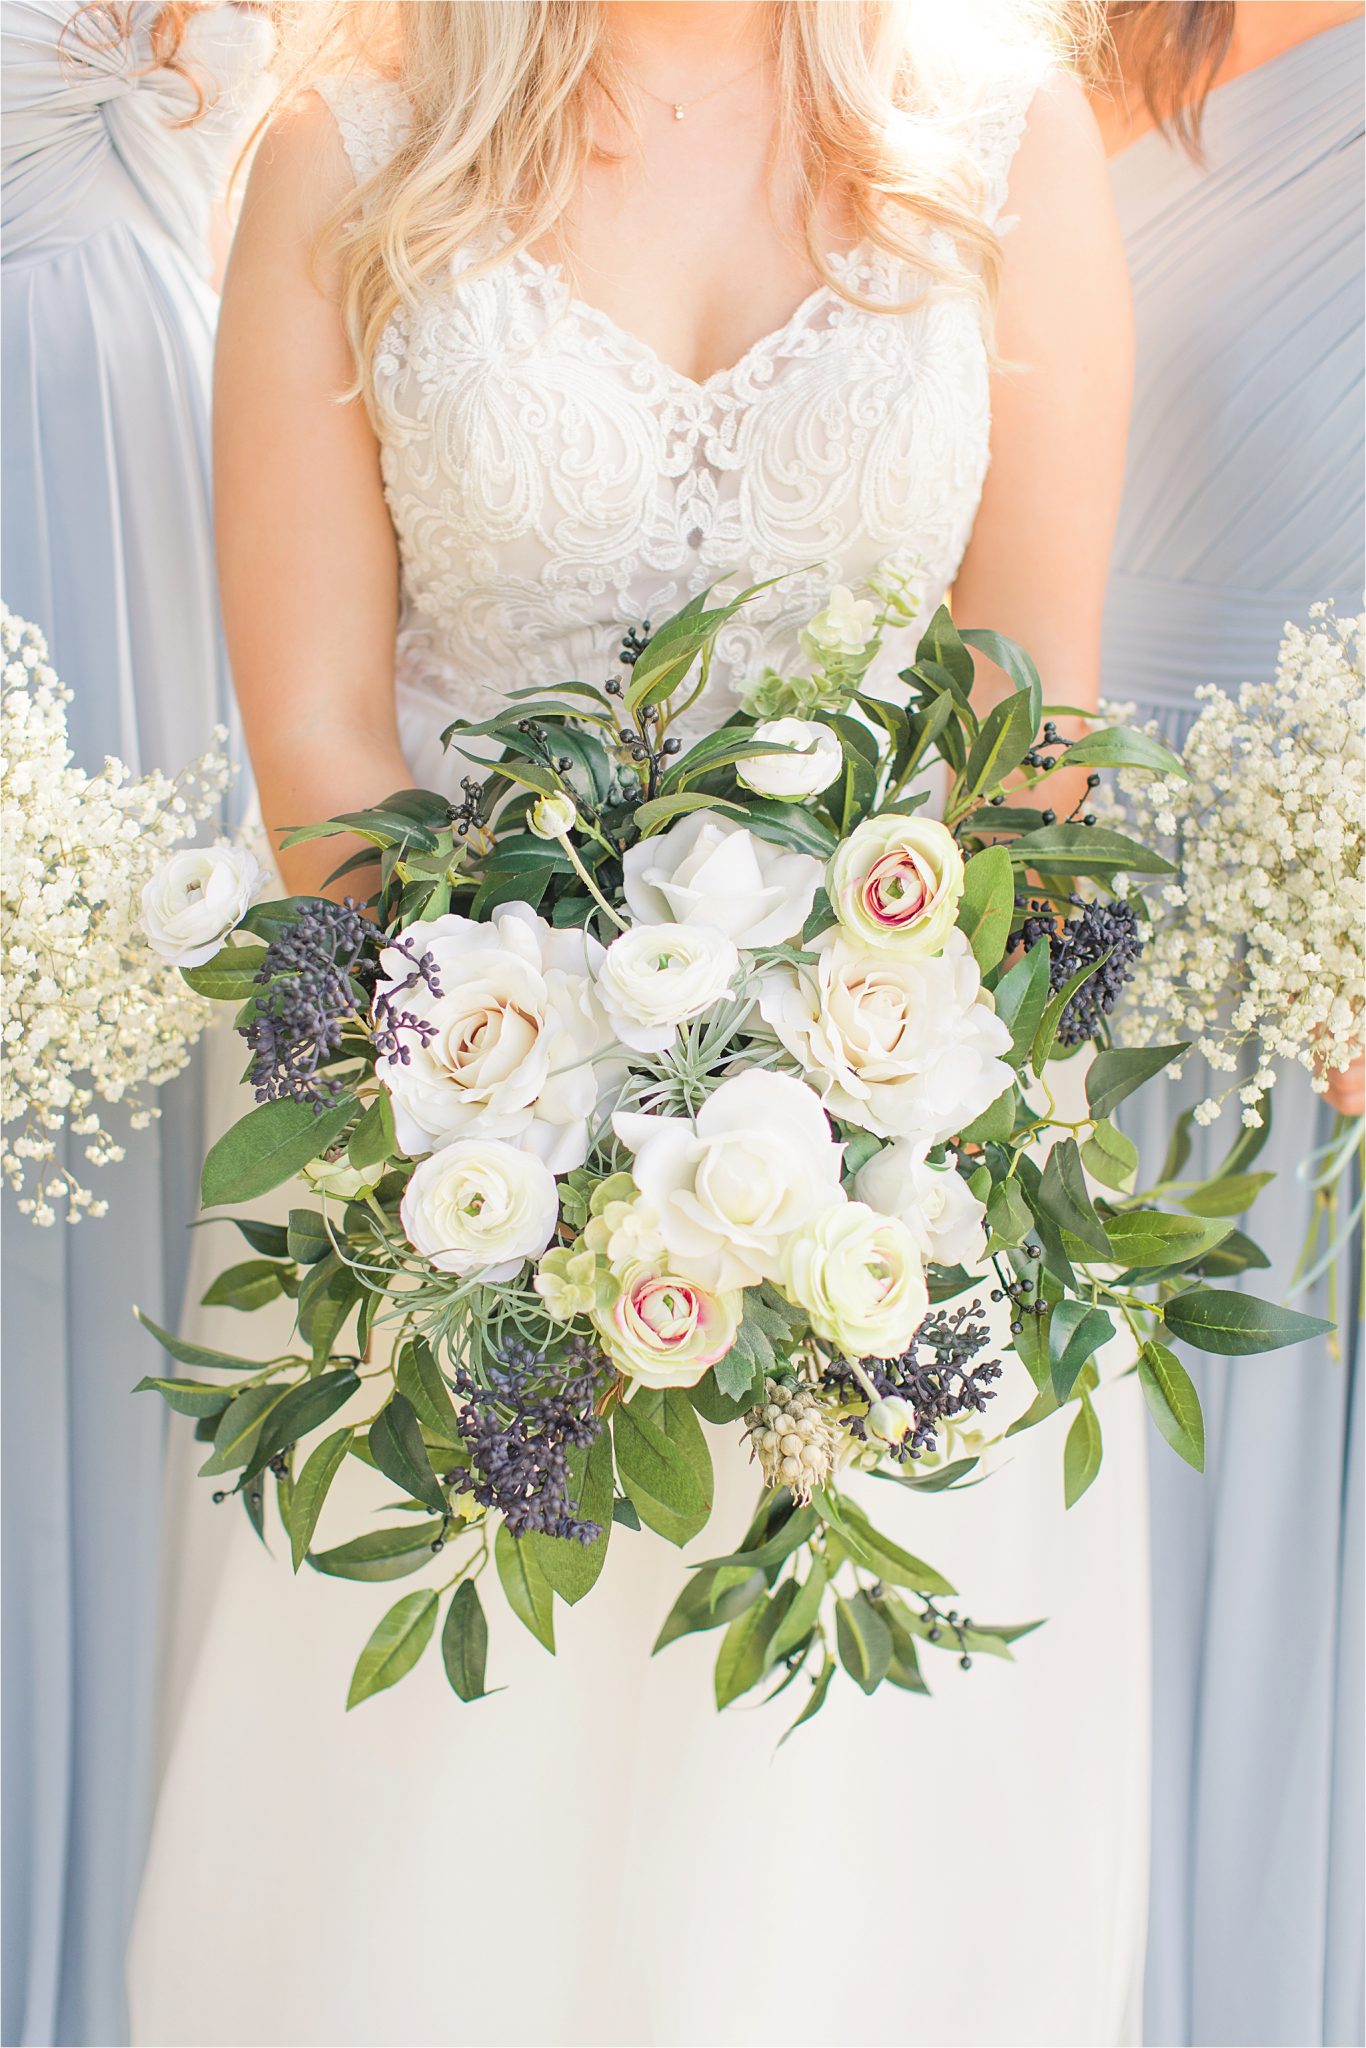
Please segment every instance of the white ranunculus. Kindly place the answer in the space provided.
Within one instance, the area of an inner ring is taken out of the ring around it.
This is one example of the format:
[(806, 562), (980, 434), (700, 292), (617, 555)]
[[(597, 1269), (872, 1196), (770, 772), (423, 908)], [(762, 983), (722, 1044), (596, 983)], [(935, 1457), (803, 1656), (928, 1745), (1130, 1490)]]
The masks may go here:
[(984, 1206), (972, 1193), (963, 1177), (952, 1166), (931, 1166), (927, 1160), (928, 1146), (900, 1138), (869, 1160), (857, 1174), (852, 1188), (857, 1198), (879, 1212), (899, 1217), (915, 1237), (927, 1262), (943, 1266), (961, 1265), (971, 1268), (985, 1257)]
[(268, 875), (249, 848), (225, 844), (179, 851), (169, 856), (144, 885), (141, 894), (142, 925), (150, 948), (168, 963), (184, 968), (200, 965), (212, 958), (246, 912)]
[(807, 639), (820, 653), (850, 656), (859, 654), (875, 634), (878, 605), (869, 599), (856, 599), (848, 586), (837, 585), (832, 589), (828, 606), (810, 621), (805, 630)]
[(635, 920), (644, 923), (705, 924), (719, 929), (739, 947), (758, 947), (784, 943), (800, 934), (823, 876), (821, 861), (762, 841), (741, 825), (702, 810), (689, 815), (665, 834), (639, 841), (624, 856), (623, 893)]
[(324, 1157), (303, 1166), (302, 1175), (316, 1193), (342, 1201), (350, 1201), (373, 1188), (385, 1172), (384, 1162), (380, 1162), (363, 1169), (352, 1167), (344, 1153), (335, 1158)]
[(558, 1196), (553, 1173), (533, 1154), (501, 1141), (472, 1139), (454, 1141), (419, 1164), (412, 1173), (400, 1206), (401, 1222), (411, 1244), (434, 1267), (466, 1278), (475, 1277), (490, 1283), (513, 1279), (526, 1259), (538, 1257), (552, 1239), (558, 1218)]
[(865, 820), (841, 844), (829, 863), (828, 887), (831, 903), (839, 921), (855, 939), (902, 953), (937, 953), (954, 924), (964, 884), (964, 862), (952, 834), (937, 820), (890, 813)]
[(589, 1123), (615, 1078), (599, 1057), (613, 1039), (592, 986), (604, 954), (598, 942), (582, 930), (555, 930), (522, 902), (501, 906), (486, 923), (450, 913), (400, 934), (415, 956), (430, 955), (441, 994), (414, 977), (413, 958), (393, 944), (382, 953), (377, 1003), (392, 991), (395, 1007), (430, 1027), (428, 1032), (399, 1027), (406, 1060), (381, 1058), (377, 1071), (391, 1098), (399, 1146), (411, 1156), (472, 1136), (502, 1139), (533, 1151), (557, 1174), (580, 1166), (587, 1154)]
[(592, 1309), (592, 1319), (612, 1364), (629, 1376), (653, 1388), (694, 1386), (708, 1369), (731, 1349), (744, 1311), (740, 1291), (715, 1292), (694, 1281), (645, 1265), (630, 1267), (621, 1275), (614, 1299)]
[(658, 1053), (672, 1043), (679, 1025), (713, 1007), (727, 993), (740, 969), (739, 954), (733, 942), (722, 932), (706, 924), (639, 924), (611, 942), (597, 978), (597, 995), (617, 1035), (626, 1046), (643, 1053)]
[(785, 717), (759, 723), (752, 734), (753, 740), (783, 747), (789, 752), (754, 756), (738, 763), (735, 770), (740, 781), (760, 795), (796, 801), (823, 791), (843, 772), (843, 752), (836, 734), (827, 725), (794, 717)]
[(825, 933), (814, 943), (815, 965), (774, 967), (760, 982), (760, 1013), (800, 1065), (830, 1113), (881, 1136), (912, 1138), (928, 1146), (953, 1136), (989, 1106), (1013, 1078), (1002, 1057), (1012, 1041), (982, 985), (966, 936), (954, 928), (936, 957), (919, 957), (861, 945), (841, 933)]
[(810, 1316), (815, 1333), (850, 1358), (896, 1358), (907, 1349), (929, 1307), (919, 1248), (905, 1225), (856, 1201), (815, 1215), (788, 1243), (782, 1281), (785, 1293)]
[(812, 1091), (793, 1078), (756, 1068), (726, 1081), (707, 1099), (694, 1120), (618, 1112), (613, 1124), (618, 1136), (635, 1154), (633, 1178), (657, 1220), (672, 1272), (696, 1279), (714, 1292), (725, 1292), (778, 1275), (788, 1237), (815, 1213), (844, 1199), (840, 1183), (841, 1148), (834, 1140), (826, 1117)]
[(548, 840), (563, 838), (572, 832), (577, 821), (577, 811), (574, 802), (566, 793), (557, 793), (540, 796), (530, 808), (527, 818), (528, 828), (534, 836)]

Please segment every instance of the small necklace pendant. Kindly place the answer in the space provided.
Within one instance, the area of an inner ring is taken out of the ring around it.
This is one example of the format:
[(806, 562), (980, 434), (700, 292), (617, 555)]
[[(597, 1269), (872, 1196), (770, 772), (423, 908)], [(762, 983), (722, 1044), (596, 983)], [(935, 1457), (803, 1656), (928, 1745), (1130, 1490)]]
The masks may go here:
[(673, 116), (676, 121), (682, 121), (685, 115), (685, 104), (679, 103), (673, 104)]

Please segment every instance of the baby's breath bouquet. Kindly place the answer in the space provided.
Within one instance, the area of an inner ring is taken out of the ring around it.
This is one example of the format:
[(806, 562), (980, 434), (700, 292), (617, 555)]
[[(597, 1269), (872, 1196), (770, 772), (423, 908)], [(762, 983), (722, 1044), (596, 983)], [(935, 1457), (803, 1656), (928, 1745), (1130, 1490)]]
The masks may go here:
[(1194, 1108), (1195, 1122), (1211, 1123), (1236, 1091), (1246, 1124), (1258, 1125), (1280, 1062), (1307, 1068), (1318, 1088), (1361, 1053), (1366, 1015), (1366, 689), (1362, 668), (1363, 619), (1341, 620), (1320, 604), (1307, 629), (1288, 624), (1273, 681), (1243, 685), (1235, 701), (1212, 685), (1196, 692), (1203, 706), (1185, 742), (1179, 776), (1119, 776), (1120, 790), (1134, 829), (1152, 844), (1172, 843), (1179, 872), (1159, 891), (1124, 1025), (1128, 1037), (1188, 1034), (1215, 1074), (1238, 1076)]
[[(754, 1519), (693, 1568), (658, 1640), (718, 1630), (717, 1703), (809, 1681), (801, 1722), (818, 1710), (840, 1671), (858, 1687), (924, 1691), (923, 1653), (1006, 1654), (1016, 1628), (971, 1626), (939, 1570), (890, 1541), (869, 1512), (865, 1472), (928, 1497), (983, 1477), (982, 1445), (1067, 1411), (1063, 1489), (1070, 1504), (1093, 1482), (1101, 1461), (1098, 1354), (1123, 1334), (1159, 1430), (1194, 1465), (1203, 1459), (1199, 1402), (1173, 1346), (1265, 1350), (1325, 1326), (1209, 1283), (1246, 1259), (1221, 1223), (1132, 1194), (1134, 1158), (1110, 1111), (1184, 1049), (1111, 1047), (1108, 1018), (1142, 938), (1123, 878), (1168, 876), (1165, 856), (1086, 808), (1103, 766), (1179, 776), (1165, 747), (1116, 727), (1064, 743), (1034, 666), (1017, 646), (934, 615), (889, 702), (863, 686), (884, 635), (908, 624), (909, 605), (893, 585), (865, 598), (841, 591), (802, 636), (809, 673), (763, 676), (722, 725), (687, 745), (678, 721), (706, 684), (715, 636), (752, 594), (686, 609), (627, 640), (619, 679), (513, 692), (504, 709), (446, 734), (475, 766), (458, 801), (416, 789), (296, 835), (359, 834), (370, 905), (305, 897), (253, 905), (222, 948), (184, 970), (193, 991), (237, 1004), (258, 1104), (216, 1143), (203, 1170), (204, 1203), (239, 1223), (253, 1254), (218, 1277), (207, 1299), (244, 1310), (292, 1304), (295, 1342), (264, 1362), (153, 1331), (188, 1373), (143, 1382), (195, 1420), (218, 1499), (235, 1493), (264, 1536), (270, 1495), (294, 1563), (340, 1579), (414, 1579), (360, 1652), (349, 1704), (395, 1683), (439, 1634), (446, 1675), (461, 1700), (484, 1694), (489, 1578), (548, 1650), (558, 1611), (592, 1592), (611, 1543), (698, 1538), (713, 1510), (713, 1457), (754, 1460), (763, 1486)], [(339, 1470), (359, 1458), (394, 1489), (388, 1519), (319, 1547), (319, 1518)], [(1033, 1382), (1025, 1412), (998, 1416), (1001, 1342), (1013, 1346)], [(1086, 1104), (1055, 1106), (1054, 1060), (1087, 1049)], [(974, 652), (991, 658), (1013, 687), (985, 716), (973, 708)], [(1088, 796), (1065, 818), (1046, 806), (1059, 769), (1084, 769)], [(287, 1218), (231, 1217), (232, 1207), (290, 1184)], [(923, 815), (930, 765), (948, 777), (942, 818)]]
[[(156, 772), (136, 777), (112, 757), (93, 775), (73, 765), (64, 710), (71, 696), (52, 668), (39, 630), (0, 607), (0, 938), (3, 954), (0, 1170), (18, 1194), (18, 1209), (38, 1225), (103, 1216), (107, 1207), (57, 1155), (62, 1130), (83, 1141), (84, 1158), (97, 1167), (120, 1160), (124, 1149), (106, 1126), (102, 1104), (123, 1104), (130, 1129), (143, 1128), (158, 1112), (148, 1095), (182, 1070), (212, 1010), (153, 943), (143, 922), (144, 894), (167, 858), (215, 810), (231, 772), (218, 744), (174, 778)], [(221, 902), (215, 941), (246, 907), (257, 877), (256, 863), (233, 848), (177, 855), (182, 867), (216, 871)]]

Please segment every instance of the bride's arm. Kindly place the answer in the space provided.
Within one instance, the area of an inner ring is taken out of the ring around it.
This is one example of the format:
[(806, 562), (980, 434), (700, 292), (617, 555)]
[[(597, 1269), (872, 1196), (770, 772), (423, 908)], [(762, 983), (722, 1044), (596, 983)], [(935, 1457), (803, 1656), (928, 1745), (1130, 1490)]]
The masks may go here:
[[(1100, 691), (1100, 638), (1108, 562), (1122, 486), (1133, 358), (1132, 310), (1125, 256), (1097, 126), (1079, 85), (1061, 77), (1038, 93), (1012, 167), (1005, 213), (1017, 220), (1003, 241), (1004, 270), (997, 312), (998, 368), (993, 376), (991, 462), (975, 526), (953, 593), (954, 617), (960, 627), (992, 627), (1027, 647), (1041, 671), (1046, 701), (1093, 708)], [(1084, 774), (1055, 778), (1035, 800), (1063, 813), (1085, 789)], [(982, 704), (989, 704), (1009, 686), (994, 666), (979, 665)]]
[[(318, 274), (313, 251), (319, 227), (354, 183), (327, 109), (316, 102), (271, 127), (254, 165), (225, 283), (215, 374), (214, 462), (220, 580), (230, 658), (265, 819), (272, 833), (373, 803), (411, 780), (400, 751), (394, 701), (394, 651), (398, 595), (398, 549), (382, 492), (377, 442), (362, 402), (338, 402), (355, 375), (336, 299), (336, 278)], [(284, 853), (280, 863), (289, 888), (313, 890), (360, 842), (326, 838)], [(332, 893), (366, 893), (363, 876), (350, 878)]]

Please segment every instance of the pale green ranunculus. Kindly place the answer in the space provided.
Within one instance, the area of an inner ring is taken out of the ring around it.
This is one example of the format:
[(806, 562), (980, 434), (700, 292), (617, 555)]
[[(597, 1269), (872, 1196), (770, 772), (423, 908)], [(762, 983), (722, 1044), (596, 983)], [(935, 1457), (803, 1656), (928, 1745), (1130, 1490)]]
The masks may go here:
[(863, 821), (840, 846), (829, 863), (828, 890), (834, 914), (848, 932), (870, 945), (924, 955), (938, 953), (955, 922), (964, 884), (964, 864), (958, 847), (947, 827), (935, 820), (889, 813)]

